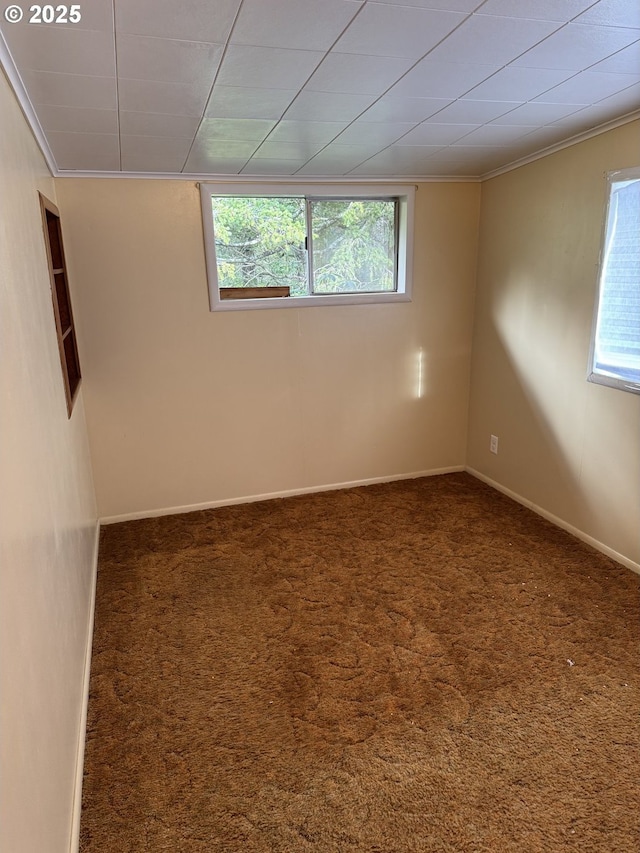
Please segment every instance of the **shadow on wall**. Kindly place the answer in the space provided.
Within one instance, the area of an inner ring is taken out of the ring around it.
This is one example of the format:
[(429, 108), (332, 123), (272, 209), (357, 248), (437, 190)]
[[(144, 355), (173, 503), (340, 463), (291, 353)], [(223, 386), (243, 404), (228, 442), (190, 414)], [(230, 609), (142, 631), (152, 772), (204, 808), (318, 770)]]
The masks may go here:
[[(621, 490), (628, 489), (629, 473), (622, 453), (612, 453), (607, 441), (593, 441), (595, 427), (589, 421), (589, 398), (612, 391), (586, 382), (590, 319), (581, 316), (549, 288), (539, 288), (533, 280), (517, 280), (504, 287), (496, 303), (493, 324), (496, 345), (500, 347), (501, 385), (509, 402), (508, 410), (502, 412), (503, 421), (510, 421), (506, 434), (517, 436), (518, 449), (508, 460), (513, 490), (603, 542), (632, 541), (636, 525), (631, 509), (626, 515), (609, 509), (619, 503)], [(615, 438), (623, 446), (633, 446), (633, 422), (618, 419), (605, 434)], [(601, 406), (598, 410), (598, 424), (602, 421), (601, 409), (609, 410)], [(523, 492), (521, 483), (527, 483), (527, 493)]]

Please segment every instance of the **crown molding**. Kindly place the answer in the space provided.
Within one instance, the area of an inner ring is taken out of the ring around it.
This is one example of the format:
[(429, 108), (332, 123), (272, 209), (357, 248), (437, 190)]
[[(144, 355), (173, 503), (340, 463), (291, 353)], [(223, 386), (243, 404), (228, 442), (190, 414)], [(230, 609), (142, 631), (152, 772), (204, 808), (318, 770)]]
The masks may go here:
[(522, 167), (550, 155), (588, 140), (616, 128), (640, 119), (640, 108), (618, 118), (576, 135), (539, 151), (526, 156), (500, 168), (482, 175), (480, 179), (483, 182)]
[(56, 170), (53, 177), (60, 178), (123, 179), (164, 180), (187, 181), (201, 183), (257, 183), (279, 185), (284, 183), (305, 185), (314, 184), (322, 185), (329, 184), (342, 184), (346, 185), (363, 184), (406, 184), (450, 182), (481, 182), (480, 176), (417, 176), (391, 175), (387, 177), (347, 176), (308, 176), (240, 175), (213, 173), (160, 173), (146, 172), (88, 171)]

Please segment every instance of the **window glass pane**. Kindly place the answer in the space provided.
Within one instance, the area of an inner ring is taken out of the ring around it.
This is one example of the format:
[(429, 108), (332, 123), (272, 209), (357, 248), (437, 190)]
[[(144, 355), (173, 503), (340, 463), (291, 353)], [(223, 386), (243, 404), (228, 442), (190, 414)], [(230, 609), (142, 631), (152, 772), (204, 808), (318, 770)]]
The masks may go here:
[(396, 202), (392, 200), (386, 201), (366, 199), (362, 200), (312, 200), (311, 205), (313, 261), (313, 293), (340, 293), (394, 291), (396, 287), (395, 277), (396, 241)]
[(237, 197), (212, 197), (218, 279), (220, 288), (272, 287), (289, 285), (292, 296), (307, 295), (305, 236), (305, 200), (297, 197), (270, 198), (239, 196)]
[(616, 182), (612, 185), (600, 285), (600, 298), (595, 342), (594, 371), (628, 381), (640, 382), (640, 180)]

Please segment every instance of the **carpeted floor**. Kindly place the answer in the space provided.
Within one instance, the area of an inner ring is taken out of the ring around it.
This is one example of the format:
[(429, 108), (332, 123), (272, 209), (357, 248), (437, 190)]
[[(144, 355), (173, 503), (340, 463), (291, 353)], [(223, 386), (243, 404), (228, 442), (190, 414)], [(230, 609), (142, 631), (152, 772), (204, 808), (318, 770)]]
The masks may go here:
[(85, 770), (81, 847), (82, 853), (236, 853), (343, 853), (543, 853), (638, 853), (640, 785), (639, 577), (467, 475), (455, 474), (118, 524), (102, 530)]

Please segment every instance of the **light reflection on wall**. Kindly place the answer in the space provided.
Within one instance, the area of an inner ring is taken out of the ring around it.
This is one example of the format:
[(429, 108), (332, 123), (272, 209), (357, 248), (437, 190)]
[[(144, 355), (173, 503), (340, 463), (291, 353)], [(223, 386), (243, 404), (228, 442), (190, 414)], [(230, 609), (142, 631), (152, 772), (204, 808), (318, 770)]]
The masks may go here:
[(422, 399), (425, 395), (426, 367), (426, 356), (424, 348), (420, 347), (415, 354), (415, 368), (414, 366), (415, 376), (414, 395), (415, 399)]

